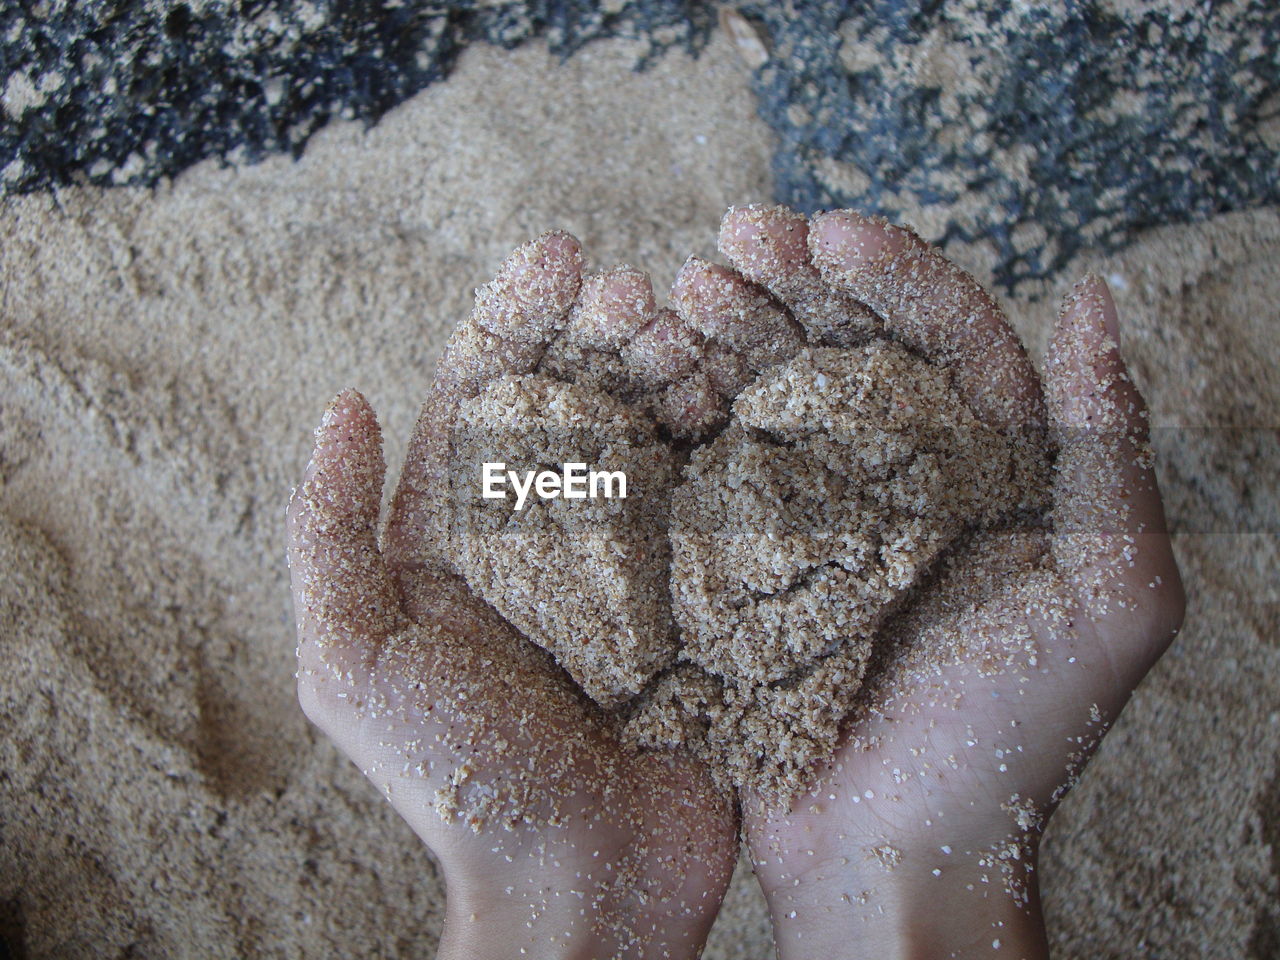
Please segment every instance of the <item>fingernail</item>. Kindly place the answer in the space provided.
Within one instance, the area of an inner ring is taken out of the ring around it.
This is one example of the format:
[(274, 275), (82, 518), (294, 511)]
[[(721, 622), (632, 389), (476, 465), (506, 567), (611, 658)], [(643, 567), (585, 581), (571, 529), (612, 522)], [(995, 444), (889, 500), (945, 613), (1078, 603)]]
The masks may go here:
[(809, 247), (812, 253), (843, 269), (852, 269), (876, 267), (890, 258), (889, 250), (901, 247), (902, 229), (881, 218), (865, 217), (853, 211), (839, 210), (818, 215), (811, 223), (808, 232)]

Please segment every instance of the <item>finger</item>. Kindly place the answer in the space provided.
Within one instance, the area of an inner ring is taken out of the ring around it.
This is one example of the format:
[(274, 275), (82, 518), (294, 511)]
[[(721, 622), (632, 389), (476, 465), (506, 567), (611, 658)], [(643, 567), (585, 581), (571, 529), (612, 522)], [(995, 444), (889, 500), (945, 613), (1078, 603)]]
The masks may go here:
[(1127, 372), (1118, 345), (1118, 318), (1109, 290), (1101, 279), (1091, 275), (1082, 280), (1065, 302), (1046, 358), (1048, 410), (1060, 449), (1055, 478), (1053, 552), (1058, 565), (1075, 588), (1083, 606), (1111, 646), (1140, 677), (1165, 648), (1182, 622), (1185, 598), (1168, 535), (1148, 442), (1146, 406)]
[(517, 248), (503, 263), (495, 279), (477, 290), (473, 315), (454, 332), (437, 367), (436, 380), (420, 412), (391, 505), (385, 545), (387, 562), (403, 591), (411, 591), (407, 580), (423, 569), (438, 564), (447, 538), (445, 503), (450, 430), (460, 401), (478, 394), (484, 384), (504, 375), (532, 372), (550, 342), (564, 326), (581, 284), (583, 262), (579, 241), (565, 232), (549, 232)]
[(704, 337), (669, 308), (663, 308), (623, 346), (621, 354), (631, 373), (639, 382), (649, 387), (657, 387), (677, 380), (689, 373), (696, 367), (702, 357)]
[(572, 310), (564, 335), (573, 346), (600, 351), (617, 351), (655, 316), (656, 305), (650, 277), (647, 273), (630, 266), (622, 265), (590, 276), (583, 280), (577, 306)]
[(495, 278), (477, 289), (472, 315), (453, 333), (437, 371), (437, 389), (448, 395), (475, 396), (485, 383), (504, 375), (531, 372), (552, 340), (563, 330), (582, 283), (583, 261), (580, 244), (571, 234), (552, 230), (520, 246), (505, 259)]
[(953, 369), (959, 391), (984, 421), (1008, 432), (1038, 431), (1044, 423), (1043, 401), (1034, 368), (1002, 312), (976, 280), (906, 228), (843, 210), (815, 216), (808, 231), (811, 258), (827, 282), (851, 295), (883, 317), (889, 330), (908, 346)]
[(565, 318), (578, 293), (583, 265), (580, 243), (571, 235), (562, 231), (549, 231), (517, 248), (503, 262), (494, 280), (480, 288), (473, 316), (477, 323), (494, 334), (523, 343), (545, 343), (563, 327)]
[(719, 248), (746, 278), (768, 289), (785, 305), (805, 328), (811, 343), (841, 346), (863, 341), (881, 327), (880, 319), (868, 308), (845, 292), (827, 284), (811, 261), (808, 243), (809, 224), (805, 216), (786, 207), (754, 204), (731, 208), (722, 219), (719, 236)]
[(799, 329), (764, 289), (750, 282), (731, 269), (690, 256), (676, 276), (670, 295), (673, 316), (684, 328), (694, 332), (702, 344), (694, 371), (666, 388), (657, 405), (657, 415), (676, 437), (698, 439), (727, 421), (730, 402), (760, 370), (793, 356), (803, 344)]
[(691, 256), (681, 268), (673, 284), (671, 295), (672, 306), (683, 321), (706, 337), (741, 357), (750, 375), (793, 356), (802, 346), (802, 337), (794, 324), (763, 289), (729, 268)]
[(330, 402), (316, 436), (314, 452), (301, 485), (295, 490), (286, 515), (291, 578), (299, 638), (299, 657), (304, 670), (325, 666), (346, 676), (379, 640), (402, 626), (400, 607), (378, 547), (376, 530), (384, 470), (380, 432), (374, 412), (360, 393), (349, 389)]

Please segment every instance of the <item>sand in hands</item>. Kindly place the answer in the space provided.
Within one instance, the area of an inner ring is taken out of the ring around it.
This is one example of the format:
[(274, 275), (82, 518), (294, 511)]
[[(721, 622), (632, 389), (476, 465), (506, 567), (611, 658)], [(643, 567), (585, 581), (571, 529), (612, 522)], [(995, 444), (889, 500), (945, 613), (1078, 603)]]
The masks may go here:
[[(781, 805), (803, 788), (816, 763), (832, 755), (887, 618), (899, 611), (933, 563), (957, 538), (1042, 498), (1044, 450), (1027, 449), (974, 411), (953, 368), (890, 339), (875, 312), (824, 284), (813, 268), (754, 262), (773, 291), (726, 268), (692, 259), (677, 278), (671, 308), (656, 310), (646, 275), (626, 266), (586, 278), (571, 308), (558, 304), (501, 375), (473, 380), (447, 418), (447, 501), (436, 554), (525, 637), (552, 653), (588, 696), (615, 716), (625, 739), (640, 746), (687, 749), (708, 763), (719, 782)], [(627, 499), (548, 499), (482, 498), (483, 464), (499, 463), (520, 475), (581, 462), (593, 470), (626, 472)], [(497, 303), (490, 286), (479, 291), (477, 313), (453, 338), (463, 353)]]
[(681, 637), (680, 664), (657, 684), (628, 723), (628, 733), (646, 745), (689, 746), (735, 785), (780, 795), (799, 786), (808, 767), (831, 754), (842, 722), (859, 689), (878, 629), (933, 561), (965, 528), (996, 516), (989, 496), (1011, 476), (1011, 449), (1000, 434), (977, 419), (951, 387), (946, 370), (922, 360), (892, 341), (874, 340), (862, 347), (809, 349), (757, 378), (736, 400), (732, 422), (713, 442), (696, 451), (673, 498), (671, 588)]
[[(614, 707), (638, 693), (677, 654), (666, 577), (670, 559), (666, 531), (672, 476), (671, 453), (648, 416), (601, 393), (538, 375), (500, 377), (461, 407), (452, 438), (456, 467), (452, 472), (457, 570), (509, 623), (551, 652), (595, 702)], [(606, 496), (597, 484), (598, 497), (544, 499), (531, 489), (521, 503), (512, 492), (500, 499), (476, 497), (476, 481), (486, 463), (497, 464), (521, 477), (548, 469), (560, 472), (563, 464), (584, 464), (601, 473), (622, 473), (628, 480), (627, 496)]]

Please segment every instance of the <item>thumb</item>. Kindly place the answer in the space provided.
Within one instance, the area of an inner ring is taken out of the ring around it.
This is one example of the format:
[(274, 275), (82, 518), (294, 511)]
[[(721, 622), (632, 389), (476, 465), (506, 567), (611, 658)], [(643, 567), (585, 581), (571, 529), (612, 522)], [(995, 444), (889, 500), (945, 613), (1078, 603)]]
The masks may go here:
[(303, 673), (325, 668), (330, 675), (346, 680), (357, 679), (351, 675), (367, 658), (375, 643), (401, 626), (403, 617), (377, 542), (376, 528), (385, 469), (377, 420), (366, 399), (350, 389), (337, 396), (327, 407), (304, 479), (292, 497), (287, 512), (288, 553), (299, 640), (299, 662)]
[(1081, 280), (1064, 303), (1046, 361), (1048, 413), (1059, 447), (1054, 494), (1053, 557), (1108, 648), (1121, 675), (1135, 685), (1167, 647), (1184, 620), (1185, 597), (1169, 538), (1149, 445), (1146, 405), (1130, 378), (1118, 347), (1119, 323), (1110, 291), (1101, 279), (1091, 274)]

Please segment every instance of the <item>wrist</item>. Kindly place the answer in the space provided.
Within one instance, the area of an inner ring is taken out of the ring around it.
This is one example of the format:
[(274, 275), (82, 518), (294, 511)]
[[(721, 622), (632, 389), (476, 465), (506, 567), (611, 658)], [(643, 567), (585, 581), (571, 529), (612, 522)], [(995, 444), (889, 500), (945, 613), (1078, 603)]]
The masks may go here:
[[(976, 956), (1043, 960), (1048, 954), (1037, 883), (1037, 843), (1024, 837), (1019, 844), (1007, 839), (993, 843), (927, 846), (900, 849), (888, 842), (864, 846), (849, 843), (824, 855), (800, 851), (805, 864), (790, 872), (760, 860), (757, 870), (769, 907), (780, 960), (797, 960), (819, 956), (840, 960), (869, 957), (879, 960), (927, 960)], [(790, 856), (784, 862), (794, 865), (799, 858)]]
[(516, 960), (527, 957), (546, 957), (552, 960), (589, 960), (598, 954), (598, 944), (588, 919), (583, 916), (565, 916), (563, 910), (568, 904), (560, 904), (549, 890), (534, 897), (517, 895), (513, 887), (512, 896), (505, 898), (487, 896), (473, 890), (464, 892), (451, 886), (447, 889), (446, 914), (436, 960)]
[(566, 872), (562, 867), (519, 876), (513, 870), (497, 878), (447, 879), (445, 920), (437, 960), (521, 960), (526, 957), (553, 960), (599, 960), (603, 957), (692, 959), (699, 957), (714, 916), (714, 903), (708, 916), (699, 916), (703, 904), (682, 905), (678, 915), (671, 915), (672, 906), (646, 897), (606, 863), (603, 877), (598, 862), (583, 870)]

